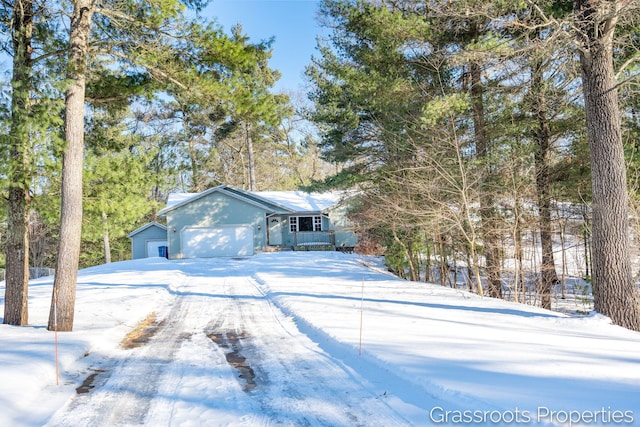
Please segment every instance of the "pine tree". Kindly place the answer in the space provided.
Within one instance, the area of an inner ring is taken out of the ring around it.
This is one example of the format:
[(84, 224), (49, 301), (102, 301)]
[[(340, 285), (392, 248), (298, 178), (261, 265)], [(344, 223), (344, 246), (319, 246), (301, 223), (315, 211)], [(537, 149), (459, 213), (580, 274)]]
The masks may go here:
[[(63, 158), (61, 220), (53, 295), (48, 329), (71, 330), (73, 325), (73, 308), (75, 304), (75, 289), (81, 238), (82, 206), (82, 169), (84, 122), (83, 110), (86, 93), (86, 84), (90, 76), (89, 60), (100, 62), (111, 55), (114, 64), (131, 71), (130, 76), (142, 74), (145, 79), (155, 82), (165, 93), (180, 91), (195, 91), (193, 96), (204, 95), (204, 100), (211, 100), (214, 95), (225, 95), (223, 80), (228, 79), (229, 69), (224, 66), (229, 62), (238, 61), (238, 45), (201, 25), (185, 20), (183, 14), (184, 4), (176, 0), (160, 3), (118, 2), (114, 4), (101, 4), (99, 9), (94, 2), (80, 0), (73, 2), (74, 9), (71, 23), (68, 77), (69, 84), (66, 96), (65, 130), (66, 144)], [(90, 40), (109, 42), (110, 50), (99, 50), (93, 58)], [(204, 84), (201, 69), (207, 69), (206, 77), (217, 84)], [(91, 25), (94, 19), (99, 23), (95, 32), (91, 33)], [(196, 9), (203, 5), (197, 1), (188, 3)], [(109, 70), (108, 65), (100, 70)]]
[(83, 180), (84, 184), (82, 246), (80, 265), (85, 266), (125, 259), (122, 255), (123, 251), (129, 255), (130, 243), (127, 237), (128, 232), (137, 227), (142, 219), (151, 217), (159, 205), (150, 200), (148, 184), (152, 179), (150, 170), (147, 166), (152, 153), (148, 153), (141, 145), (141, 137), (127, 131), (126, 122), (131, 119), (127, 107), (115, 108), (111, 105), (107, 107), (93, 109), (87, 132)]
[(58, 243), (52, 299), (48, 328), (50, 330), (69, 331), (73, 329), (77, 275), (79, 261), (82, 225), (82, 182), (84, 143), (84, 113), (85, 91), (87, 76), (87, 61), (89, 50), (89, 41), (92, 18), (96, 5), (93, 0), (74, 0), (69, 39), (69, 56), (67, 76), (69, 83), (65, 99), (65, 122), (64, 127), (66, 144), (63, 157), (61, 199), (60, 232)]
[(5, 298), (4, 323), (14, 325), (28, 325), (29, 244), (28, 237), (28, 217), (30, 193), (31, 165), (30, 140), (30, 117), (32, 81), (32, 35), (34, 26), (33, 5), (32, 0), (14, 0), (11, 30), (13, 49), (12, 97), (10, 133), (8, 137), (9, 154), (7, 235), (6, 249)]
[(614, 63), (613, 50), (617, 21), (624, 15), (629, 16), (640, 11), (638, 2), (614, 1), (596, 2), (574, 0), (574, 17), (581, 64), (587, 128), (590, 150), (592, 174), (593, 208), (593, 285), (594, 307), (597, 311), (610, 317), (615, 324), (640, 332), (640, 301), (632, 278), (629, 248), (629, 220), (627, 187), (620, 112)]
[(249, 45), (247, 36), (243, 35), (241, 26), (235, 26), (233, 30), (232, 39), (244, 46), (246, 50), (252, 57), (252, 62), (235, 74), (232, 84), (232, 114), (242, 136), (244, 140), (248, 158), (248, 190), (257, 191), (254, 139), (263, 139), (262, 129), (275, 126), (286, 117), (290, 117), (292, 113), (288, 107), (289, 99), (285, 94), (273, 94), (270, 90), (280, 76), (278, 72), (269, 68), (268, 61), (272, 55), (269, 42), (257, 45)]

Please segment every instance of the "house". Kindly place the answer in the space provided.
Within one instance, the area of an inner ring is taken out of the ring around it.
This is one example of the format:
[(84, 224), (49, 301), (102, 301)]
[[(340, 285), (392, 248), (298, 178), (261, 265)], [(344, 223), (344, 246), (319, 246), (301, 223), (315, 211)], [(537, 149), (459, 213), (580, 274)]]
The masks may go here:
[(345, 210), (338, 193), (307, 193), (300, 191), (251, 192), (227, 185), (220, 185), (199, 193), (182, 193), (169, 195), (166, 207), (159, 212), (158, 217), (166, 219), (166, 237), (169, 259), (227, 256), (246, 256), (263, 251), (281, 249), (304, 250), (321, 250), (352, 249), (356, 243), (356, 236), (349, 228), (344, 214)]
[(151, 257), (164, 256), (167, 246), (167, 230), (165, 226), (156, 222), (151, 222), (133, 231), (127, 237), (131, 238), (132, 248), (132, 259), (135, 259)]

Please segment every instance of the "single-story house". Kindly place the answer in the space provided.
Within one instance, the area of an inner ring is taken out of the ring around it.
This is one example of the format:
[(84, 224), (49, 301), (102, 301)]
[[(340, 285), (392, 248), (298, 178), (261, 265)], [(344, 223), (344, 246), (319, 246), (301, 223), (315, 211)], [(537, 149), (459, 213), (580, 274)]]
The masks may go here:
[(307, 250), (322, 250), (351, 249), (357, 244), (356, 236), (348, 226), (340, 193), (335, 192), (321, 193), (308, 193), (300, 191), (277, 191), (251, 192), (227, 185), (220, 185), (199, 193), (176, 193), (169, 196), (166, 206), (157, 215), (166, 219), (166, 238), (169, 259), (227, 256), (247, 256), (259, 252), (278, 249)]
[(165, 226), (156, 222), (151, 222), (131, 232), (128, 236), (131, 240), (132, 246), (132, 259), (146, 258), (151, 257), (166, 256), (167, 240), (167, 230)]

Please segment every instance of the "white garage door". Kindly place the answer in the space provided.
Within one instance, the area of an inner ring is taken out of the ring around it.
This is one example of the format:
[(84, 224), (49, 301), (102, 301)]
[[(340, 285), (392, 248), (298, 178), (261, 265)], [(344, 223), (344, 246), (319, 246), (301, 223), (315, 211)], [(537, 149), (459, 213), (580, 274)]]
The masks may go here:
[(181, 231), (182, 249), (184, 258), (198, 258), (253, 255), (253, 229), (249, 226), (226, 226), (228, 227), (204, 228), (187, 228)]

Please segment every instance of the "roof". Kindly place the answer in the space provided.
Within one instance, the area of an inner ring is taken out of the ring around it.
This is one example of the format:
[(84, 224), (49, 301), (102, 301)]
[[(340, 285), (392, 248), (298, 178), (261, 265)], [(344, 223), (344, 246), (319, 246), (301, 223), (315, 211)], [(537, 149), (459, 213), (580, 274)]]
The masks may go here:
[(297, 212), (323, 211), (332, 207), (340, 202), (340, 196), (338, 192), (316, 193), (308, 193), (301, 191), (264, 191), (262, 192), (253, 192), (253, 194), (286, 207)]
[(167, 202), (167, 206), (158, 213), (159, 216), (163, 216), (170, 211), (190, 203), (214, 192), (221, 192), (230, 196), (261, 207), (268, 211), (273, 211), (273, 207), (279, 207), (283, 212), (292, 213), (297, 213), (322, 212), (338, 204), (341, 200), (340, 193), (336, 192), (314, 193), (309, 193), (301, 191), (270, 191), (252, 192), (226, 185), (216, 186), (200, 193), (173, 193), (168, 196)]
[(149, 228), (153, 227), (157, 227), (165, 231), (166, 231), (166, 226), (156, 222), (150, 222), (129, 233), (127, 237), (131, 238), (135, 235)]
[(199, 194), (201, 193), (172, 193), (168, 195), (167, 202), (167, 206), (173, 206)]

